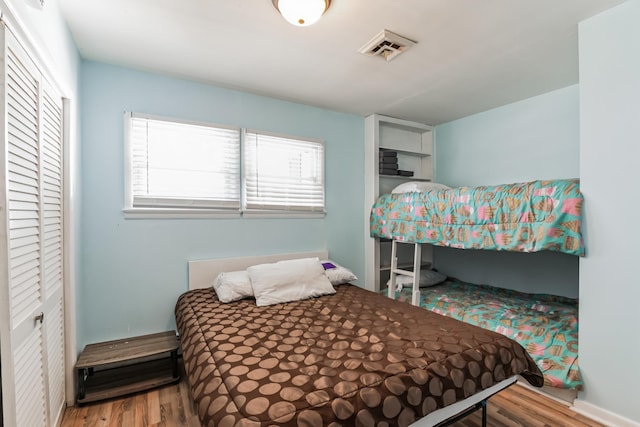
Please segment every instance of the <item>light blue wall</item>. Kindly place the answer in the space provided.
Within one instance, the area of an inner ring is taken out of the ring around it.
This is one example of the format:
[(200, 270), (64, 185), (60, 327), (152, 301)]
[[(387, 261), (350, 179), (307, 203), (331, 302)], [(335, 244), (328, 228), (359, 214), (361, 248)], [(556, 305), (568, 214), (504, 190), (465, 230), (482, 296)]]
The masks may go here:
[(618, 420), (606, 424), (611, 425), (640, 425), (640, 404), (638, 358), (640, 351), (640, 324), (638, 316), (638, 303), (640, 299), (640, 280), (638, 276), (638, 249), (636, 231), (640, 209), (639, 189), (640, 177), (640, 143), (640, 0), (632, 0), (581, 23), (579, 27), (580, 55), (581, 160), (582, 190), (585, 195), (586, 240), (588, 247), (587, 256), (580, 261), (580, 366), (586, 385), (580, 403), (586, 403), (587, 409), (599, 415), (599, 408), (635, 421), (633, 424)]
[[(92, 62), (84, 62), (82, 68), (83, 126), (82, 132), (83, 224), (82, 306), (78, 321), (84, 343), (159, 331), (174, 328), (173, 308), (178, 296), (187, 289), (187, 260), (328, 249), (332, 258), (363, 277), (363, 156), (364, 120), (360, 117), (196, 83)], [(328, 213), (324, 219), (185, 219), (125, 220), (122, 212), (124, 200), (123, 163), (123, 111), (131, 111), (232, 125), (299, 136), (324, 139), (326, 146), (326, 206)]]
[[(574, 85), (515, 103), (510, 104), (438, 126), (435, 131), (436, 159), (436, 181), (452, 186), (473, 186), (520, 182), (541, 179), (579, 177), (579, 105), (578, 86)], [(541, 292), (574, 297), (578, 295), (578, 258), (569, 255), (545, 252), (529, 254), (435, 248), (434, 261), (436, 268), (449, 275), (476, 283), (484, 283), (531, 292)]]
[(451, 186), (467, 186), (488, 185), (527, 181), (549, 178), (571, 178), (579, 176), (579, 88), (574, 85), (441, 125), (436, 126), (436, 180)]

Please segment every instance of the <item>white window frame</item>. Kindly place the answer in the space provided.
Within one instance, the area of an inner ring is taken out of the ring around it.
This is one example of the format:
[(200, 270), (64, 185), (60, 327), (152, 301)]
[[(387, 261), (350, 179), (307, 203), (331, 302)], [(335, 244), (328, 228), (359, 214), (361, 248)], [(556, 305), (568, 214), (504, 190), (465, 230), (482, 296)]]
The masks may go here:
[[(199, 218), (236, 218), (240, 217), (253, 218), (323, 218), (326, 214), (326, 181), (325, 146), (323, 140), (240, 128), (232, 126), (216, 124), (134, 112), (125, 112), (124, 117), (124, 178), (125, 184), (124, 195), (125, 199), (123, 212), (126, 219)], [(240, 136), (239, 147), (240, 154), (239, 159), (240, 175), (239, 173), (240, 204), (238, 208), (233, 209), (211, 208), (204, 208), (147, 207), (133, 206), (133, 195), (131, 123), (131, 118), (140, 118), (209, 127), (237, 130)], [(245, 162), (244, 155), (245, 138), (247, 132), (301, 141), (307, 141), (321, 144), (323, 148), (322, 165), (322, 176), (323, 206), (321, 210), (294, 209), (290, 208), (276, 209), (247, 209), (245, 193), (246, 186), (244, 166)]]
[[(243, 167), (241, 168), (242, 172), (242, 213), (244, 217), (251, 218), (323, 218), (326, 214), (326, 186), (325, 145), (323, 140), (314, 138), (308, 138), (277, 133), (261, 131), (252, 129), (242, 129), (242, 152), (241, 159)], [(322, 208), (312, 209), (288, 207), (266, 209), (250, 208), (247, 207), (247, 172), (245, 167), (246, 155), (247, 133), (252, 133), (297, 141), (306, 141), (322, 146), (321, 170), (322, 174), (321, 181), (322, 179), (323, 204)]]
[(172, 207), (146, 207), (134, 206), (133, 183), (132, 143), (131, 136), (131, 118), (138, 118), (190, 125), (235, 130), (240, 135), (241, 129), (237, 127), (216, 124), (205, 122), (195, 121), (141, 113), (131, 112), (125, 112), (124, 117), (124, 150), (125, 206), (123, 210), (125, 218), (133, 219), (154, 218), (238, 218), (241, 214), (239, 207), (227, 209), (223, 208), (194, 208), (186, 207), (182, 208)]

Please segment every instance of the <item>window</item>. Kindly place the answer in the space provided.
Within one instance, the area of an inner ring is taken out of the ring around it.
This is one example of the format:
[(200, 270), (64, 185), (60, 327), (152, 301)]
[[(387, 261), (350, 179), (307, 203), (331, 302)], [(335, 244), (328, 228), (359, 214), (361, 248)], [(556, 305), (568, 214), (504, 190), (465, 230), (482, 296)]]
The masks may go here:
[(321, 141), (289, 138), (250, 131), (245, 131), (244, 136), (243, 154), (244, 158), (244, 190), (243, 205), (246, 210), (273, 210), (319, 212), (324, 212), (324, 145)]
[(239, 128), (229, 128), (200, 123), (171, 120), (132, 113), (128, 113), (125, 120), (128, 160), (128, 208), (142, 210), (146, 209), (231, 210), (239, 211), (240, 206), (240, 187), (239, 183), (240, 171)]
[[(198, 217), (251, 215), (264, 216), (299, 215), (306, 217), (324, 215), (324, 145), (321, 141), (274, 135), (230, 127), (158, 117), (128, 112), (125, 116), (125, 216), (130, 217)], [(243, 139), (241, 152), (241, 135)]]

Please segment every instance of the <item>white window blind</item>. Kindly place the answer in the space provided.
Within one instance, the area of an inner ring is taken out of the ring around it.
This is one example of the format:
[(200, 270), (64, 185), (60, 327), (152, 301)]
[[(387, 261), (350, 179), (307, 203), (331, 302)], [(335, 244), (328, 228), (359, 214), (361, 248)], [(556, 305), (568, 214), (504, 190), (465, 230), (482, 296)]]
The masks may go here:
[(128, 113), (128, 147), (130, 158), (130, 208), (235, 209), (240, 208), (240, 130), (236, 128), (228, 128), (199, 123), (177, 121), (132, 113)]
[(324, 144), (320, 141), (278, 136), (249, 131), (245, 131), (243, 150), (244, 162), (244, 210), (262, 210), (324, 212)]

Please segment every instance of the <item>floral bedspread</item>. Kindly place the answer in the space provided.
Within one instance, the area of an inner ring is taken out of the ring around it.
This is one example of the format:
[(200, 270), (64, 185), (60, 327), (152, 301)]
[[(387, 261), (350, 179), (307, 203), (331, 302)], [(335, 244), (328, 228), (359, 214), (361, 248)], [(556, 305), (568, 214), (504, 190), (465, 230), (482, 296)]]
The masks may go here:
[[(578, 301), (574, 299), (544, 294), (530, 294), (484, 285), (469, 284), (454, 279), (450, 279), (439, 285), (421, 289), (420, 306), (434, 312), (473, 324), (502, 334), (517, 341), (525, 348), (543, 373), (545, 385), (556, 387), (581, 390), (583, 385), (578, 366)], [(396, 294), (396, 299), (411, 303), (411, 289), (406, 288)]]
[(583, 257), (585, 251), (581, 231), (582, 208), (584, 199), (579, 189), (579, 180), (575, 179), (541, 181), (493, 186), (471, 187), (384, 195), (380, 196), (372, 208), (370, 218), (370, 233), (372, 237), (385, 238), (408, 242), (424, 243), (466, 249), (481, 249), (532, 252), (545, 250), (558, 251)]

